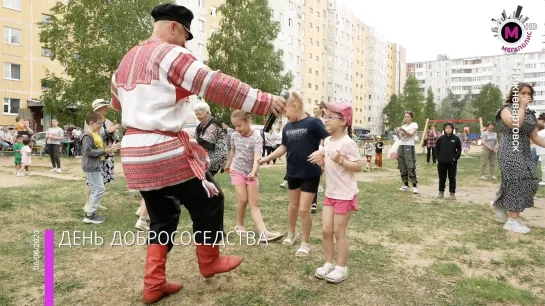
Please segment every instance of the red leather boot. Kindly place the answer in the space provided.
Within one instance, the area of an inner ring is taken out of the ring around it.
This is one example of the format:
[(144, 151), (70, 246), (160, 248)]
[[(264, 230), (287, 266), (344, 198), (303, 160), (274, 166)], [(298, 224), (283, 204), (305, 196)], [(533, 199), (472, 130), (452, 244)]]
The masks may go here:
[(165, 271), (166, 267), (168, 249), (168, 245), (150, 244), (147, 248), (146, 266), (145, 271), (144, 282), (143, 301), (147, 303), (153, 303), (158, 301), (163, 297), (177, 292), (182, 288), (182, 284), (178, 283), (168, 283), (166, 280), (166, 275)]
[(197, 245), (196, 254), (198, 259), (199, 267), (201, 273), (205, 278), (209, 278), (215, 276), (213, 275), (231, 271), (238, 267), (243, 261), (243, 256), (220, 256), (220, 251), (218, 246), (204, 245)]

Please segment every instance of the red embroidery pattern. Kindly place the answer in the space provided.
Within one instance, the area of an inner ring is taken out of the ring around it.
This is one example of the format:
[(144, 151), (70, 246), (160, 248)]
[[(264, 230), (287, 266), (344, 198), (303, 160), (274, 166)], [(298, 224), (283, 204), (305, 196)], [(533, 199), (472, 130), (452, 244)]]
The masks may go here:
[(121, 62), (119, 67), (115, 74), (117, 88), (120, 87), (127, 91), (134, 89), (137, 85), (142, 84), (150, 85), (152, 80), (159, 80), (160, 70), (160, 64), (168, 52), (174, 48), (175, 46), (156, 40), (148, 40), (133, 48), (127, 53)]
[(111, 93), (112, 107), (116, 110), (120, 111), (121, 109), (121, 105), (117, 95), (118, 94), (116, 84), (115, 85), (112, 81), (111, 88)]

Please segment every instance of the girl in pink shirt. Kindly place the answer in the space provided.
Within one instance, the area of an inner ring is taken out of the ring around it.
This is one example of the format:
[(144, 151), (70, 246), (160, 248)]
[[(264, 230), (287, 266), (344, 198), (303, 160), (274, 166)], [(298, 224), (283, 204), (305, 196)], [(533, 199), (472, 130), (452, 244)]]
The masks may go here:
[[(326, 262), (322, 267), (316, 269), (315, 276), (332, 283), (338, 283), (344, 281), (348, 276), (348, 271), (346, 265), (348, 257), (348, 244), (346, 236), (346, 231), (351, 214), (353, 210), (358, 210), (357, 201), (358, 188), (355, 173), (360, 172), (363, 165), (356, 142), (352, 138), (351, 132), (352, 118), (352, 109), (349, 103), (343, 102), (339, 103), (323, 103), (326, 110), (325, 123), (331, 133), (331, 137), (326, 138), (324, 144), (324, 154), (323, 159), (325, 171), (326, 187), (324, 205), (322, 216), (322, 227), (323, 241), (322, 246)], [(333, 237), (336, 241), (338, 259), (335, 266), (334, 249), (335, 245)], [(345, 133), (348, 128), (348, 135)]]

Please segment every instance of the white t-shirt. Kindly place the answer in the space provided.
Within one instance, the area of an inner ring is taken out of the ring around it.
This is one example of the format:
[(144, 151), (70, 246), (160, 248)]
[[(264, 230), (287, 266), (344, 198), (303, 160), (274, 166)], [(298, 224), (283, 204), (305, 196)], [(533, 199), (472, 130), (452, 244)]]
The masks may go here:
[[(545, 148), (542, 147), (538, 145), (535, 145), (536, 150), (536, 154), (539, 155), (545, 155)], [(545, 140), (545, 129), (540, 131), (539, 130), (538, 135), (539, 137)]]
[(401, 131), (401, 139), (400, 137), (401, 142), (400, 145), (405, 145), (414, 146), (417, 138), (418, 124), (415, 122), (410, 123), (412, 124), (406, 125), (406, 124), (401, 127), (409, 132), (411, 129), (415, 129), (415, 133), (411, 136), (408, 136), (405, 132)]

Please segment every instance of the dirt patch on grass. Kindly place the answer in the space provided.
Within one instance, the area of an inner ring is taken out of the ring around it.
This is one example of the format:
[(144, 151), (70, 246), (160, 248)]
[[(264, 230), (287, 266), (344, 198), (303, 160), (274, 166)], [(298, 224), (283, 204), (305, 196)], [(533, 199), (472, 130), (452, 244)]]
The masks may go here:
[(0, 188), (7, 188), (27, 186), (38, 184), (41, 183), (39, 179), (35, 177), (17, 177), (12, 173), (0, 171)]
[[(491, 202), (495, 199), (499, 186), (495, 184), (487, 182), (479, 182), (480, 184), (476, 186), (459, 186), (456, 190), (456, 202), (464, 204), (468, 204), (483, 205), (487, 207), (491, 207)], [(545, 198), (535, 198), (533, 208), (526, 209), (521, 215), (526, 224), (531, 227), (545, 228)], [(420, 185), (418, 189), (423, 202), (426, 203), (433, 201), (444, 201), (449, 200), (448, 190), (445, 194), (445, 199), (438, 199), (438, 180), (434, 180), (434, 185)], [(446, 188), (448, 189), (448, 180)]]

